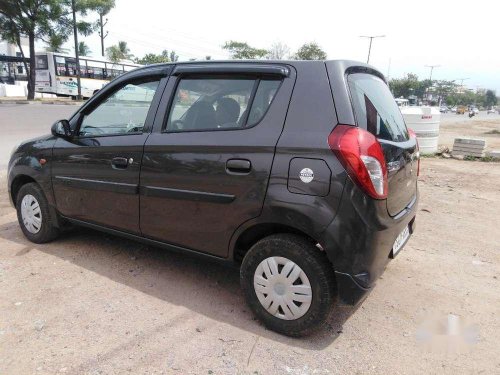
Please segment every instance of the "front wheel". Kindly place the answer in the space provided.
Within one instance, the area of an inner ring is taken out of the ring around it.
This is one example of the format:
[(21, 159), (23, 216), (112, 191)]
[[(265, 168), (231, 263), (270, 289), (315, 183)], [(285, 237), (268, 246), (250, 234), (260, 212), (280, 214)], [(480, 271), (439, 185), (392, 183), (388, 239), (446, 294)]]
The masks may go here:
[(241, 285), (249, 306), (258, 318), (270, 329), (289, 336), (303, 336), (309, 334), (322, 325), (328, 317), (335, 299), (335, 283), (333, 267), (324, 254), (308, 240), (300, 236), (288, 234), (279, 234), (267, 237), (257, 242), (246, 254), (241, 267), (240, 276)]
[(24, 235), (31, 241), (35, 243), (43, 243), (48, 242), (56, 238), (59, 232), (56, 226), (54, 226), (53, 219), (50, 213), (48, 203), (43, 192), (38, 184), (34, 183), (28, 183), (21, 187), (17, 195), (16, 204), (18, 220)]

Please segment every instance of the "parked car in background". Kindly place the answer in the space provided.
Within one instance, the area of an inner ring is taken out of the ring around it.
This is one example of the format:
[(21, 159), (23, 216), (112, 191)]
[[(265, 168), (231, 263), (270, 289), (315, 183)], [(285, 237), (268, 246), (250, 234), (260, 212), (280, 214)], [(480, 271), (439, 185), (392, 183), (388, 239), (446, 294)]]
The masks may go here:
[(456, 113), (457, 111), (457, 107), (455, 106), (450, 109), (452, 111), (450, 112)]
[(441, 106), (440, 108), (440, 112), (443, 113), (448, 113), (448, 107), (444, 106)]
[(487, 114), (495, 114), (497, 111), (495, 108), (491, 107), (487, 110)]
[(400, 253), (414, 231), (418, 197), (419, 152), (415, 134), (408, 129), (382, 74), (371, 66), (350, 61), (322, 61), (242, 62), (229, 61), (161, 64), (136, 69), (117, 77), (89, 99), (69, 120), (61, 120), (52, 125), (52, 134), (25, 142), (13, 151), (8, 168), (8, 188), (23, 234), (34, 243), (53, 241), (68, 223), (85, 226), (163, 248), (236, 264), (240, 269), (241, 286), (249, 306), (266, 326), (285, 335), (298, 336), (310, 333), (326, 320), (336, 300), (346, 304), (358, 304), (374, 286), (389, 261)]

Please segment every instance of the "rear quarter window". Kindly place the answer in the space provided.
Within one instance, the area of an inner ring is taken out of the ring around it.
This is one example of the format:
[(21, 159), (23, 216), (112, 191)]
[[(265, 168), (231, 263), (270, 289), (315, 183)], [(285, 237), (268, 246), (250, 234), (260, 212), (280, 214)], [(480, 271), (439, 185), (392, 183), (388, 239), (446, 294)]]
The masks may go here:
[(408, 131), (402, 115), (386, 83), (381, 79), (371, 74), (359, 73), (355, 73), (348, 76), (348, 84), (350, 91), (353, 104), (354, 112), (358, 126), (367, 130), (380, 139), (396, 142), (403, 142), (409, 139)]

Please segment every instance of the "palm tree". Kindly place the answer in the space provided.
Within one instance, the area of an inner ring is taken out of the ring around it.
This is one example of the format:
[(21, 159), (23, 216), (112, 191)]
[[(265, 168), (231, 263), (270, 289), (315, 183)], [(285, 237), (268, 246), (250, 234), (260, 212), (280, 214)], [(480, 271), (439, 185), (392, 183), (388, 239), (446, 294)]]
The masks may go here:
[(89, 56), (91, 53), (91, 51), (88, 45), (83, 41), (80, 41), (78, 47), (78, 52), (80, 56)]
[(130, 53), (130, 49), (128, 47), (127, 42), (123, 41), (119, 41), (118, 46), (118, 48), (120, 52), (124, 57), (122, 58), (126, 59), (130, 59), (133, 58), (134, 55)]
[(130, 53), (130, 49), (128, 47), (127, 42), (123, 41), (119, 41), (118, 45), (114, 45), (106, 49), (107, 56), (110, 61), (114, 62), (118, 62), (121, 60), (128, 59), (132, 59), (134, 55)]

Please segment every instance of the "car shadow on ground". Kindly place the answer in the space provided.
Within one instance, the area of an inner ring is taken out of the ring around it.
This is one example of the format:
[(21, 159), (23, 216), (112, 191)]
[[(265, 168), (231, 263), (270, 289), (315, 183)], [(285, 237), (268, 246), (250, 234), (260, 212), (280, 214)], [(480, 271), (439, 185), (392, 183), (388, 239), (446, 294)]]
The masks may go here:
[(260, 336), (290, 345), (311, 350), (320, 350), (328, 346), (341, 334), (343, 325), (358, 308), (346, 306), (337, 306), (325, 326), (309, 337), (297, 339), (286, 337), (266, 329), (249, 311), (239, 286), (239, 272), (237, 268), (226, 265), (200, 257), (173, 252), (84, 228), (76, 228), (69, 231), (52, 243), (39, 245), (33, 244), (23, 237), (17, 221), (13, 221), (0, 225), (0, 238), (24, 245), (15, 255), (23, 256), (35, 249), (69, 262), (114, 281), (135, 289), (171, 304), (179, 305), (212, 319), (226, 323)]

